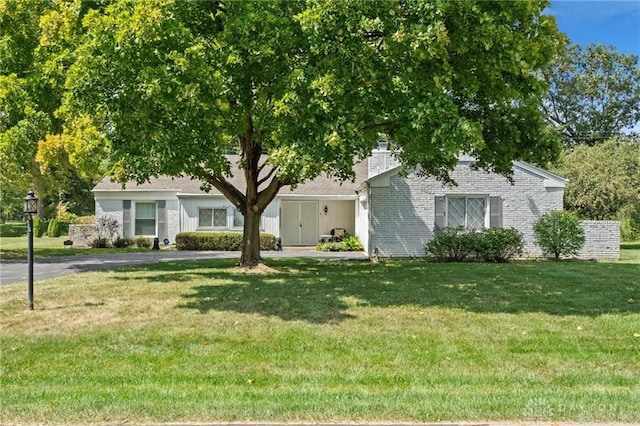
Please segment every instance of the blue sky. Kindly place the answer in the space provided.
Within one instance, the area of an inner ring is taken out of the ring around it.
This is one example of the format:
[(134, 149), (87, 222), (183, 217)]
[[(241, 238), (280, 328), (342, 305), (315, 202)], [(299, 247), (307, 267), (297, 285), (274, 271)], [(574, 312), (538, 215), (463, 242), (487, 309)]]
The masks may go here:
[(567, 34), (572, 42), (584, 46), (591, 43), (598, 43), (615, 46), (620, 53), (640, 55), (640, 0), (551, 0), (551, 6), (546, 12), (555, 16), (559, 30)]

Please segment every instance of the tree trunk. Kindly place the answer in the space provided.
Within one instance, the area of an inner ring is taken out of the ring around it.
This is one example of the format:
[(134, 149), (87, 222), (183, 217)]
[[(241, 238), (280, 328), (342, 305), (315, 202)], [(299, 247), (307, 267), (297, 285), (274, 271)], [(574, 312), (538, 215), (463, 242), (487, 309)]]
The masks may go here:
[(262, 262), (260, 254), (260, 220), (262, 212), (256, 212), (248, 207), (244, 213), (244, 222), (243, 233), (242, 252), (240, 260), (240, 265), (243, 267), (252, 268), (258, 265)]

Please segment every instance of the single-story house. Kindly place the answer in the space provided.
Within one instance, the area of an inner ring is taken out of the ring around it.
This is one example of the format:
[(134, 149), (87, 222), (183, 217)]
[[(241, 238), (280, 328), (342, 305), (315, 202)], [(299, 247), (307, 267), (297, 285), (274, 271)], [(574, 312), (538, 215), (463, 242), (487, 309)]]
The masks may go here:
[[(504, 177), (474, 168), (472, 157), (461, 156), (458, 164), (451, 174), (458, 186), (447, 186), (433, 178), (420, 177), (411, 173), (404, 177), (400, 175), (400, 167), (390, 151), (382, 144), (367, 160), (355, 165), (355, 181), (340, 183), (324, 177), (299, 185), (293, 190), (284, 187), (263, 213), (261, 230), (281, 238), (282, 246), (312, 246), (336, 228), (341, 228), (360, 239), (369, 255), (407, 257), (424, 255), (424, 246), (440, 228), (459, 226), (478, 229), (493, 227), (514, 227), (524, 234), (526, 254), (534, 256), (542, 254), (534, 241), (533, 224), (546, 212), (563, 209), (563, 193), (567, 180), (533, 165), (518, 161), (514, 162), (513, 183)], [(147, 236), (174, 241), (176, 234), (188, 231), (242, 231), (243, 217), (225, 197), (213, 188), (208, 194), (201, 190), (199, 181), (188, 178), (158, 177), (145, 184), (128, 183), (124, 188), (106, 178), (94, 188), (96, 216), (114, 218), (119, 224), (119, 235), (124, 237)], [(240, 190), (244, 188), (242, 174), (238, 173), (231, 180)]]

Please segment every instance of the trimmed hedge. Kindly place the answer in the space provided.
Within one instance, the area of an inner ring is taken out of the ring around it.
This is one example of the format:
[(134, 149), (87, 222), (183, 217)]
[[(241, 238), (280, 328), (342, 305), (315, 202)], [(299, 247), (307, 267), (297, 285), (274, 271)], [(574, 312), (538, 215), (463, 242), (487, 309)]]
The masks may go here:
[(25, 236), (27, 233), (27, 225), (24, 223), (6, 223), (4, 224), (0, 224), (0, 236), (5, 237), (16, 237)]
[[(239, 232), (184, 232), (176, 235), (176, 250), (223, 251), (236, 251), (241, 250), (243, 234)], [(266, 233), (260, 233), (260, 250), (274, 250), (276, 238), (274, 235)]]
[(508, 262), (515, 257), (521, 256), (523, 252), (524, 242), (522, 233), (514, 228), (492, 228), (482, 231), (468, 231), (462, 228), (447, 228), (425, 245), (425, 253), (440, 261), (450, 261), (457, 262), (479, 260), (490, 262)]

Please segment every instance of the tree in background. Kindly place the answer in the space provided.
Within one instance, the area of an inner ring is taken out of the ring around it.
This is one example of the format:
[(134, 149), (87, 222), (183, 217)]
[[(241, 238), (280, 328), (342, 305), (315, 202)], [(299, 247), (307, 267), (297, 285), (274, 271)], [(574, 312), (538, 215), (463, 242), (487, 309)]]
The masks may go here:
[(596, 146), (579, 145), (562, 153), (553, 171), (570, 180), (565, 189), (565, 208), (573, 212), (583, 219), (605, 220), (616, 219), (623, 221), (624, 239), (634, 239), (640, 237), (640, 141), (637, 136), (618, 136)]
[[(353, 178), (353, 163), (368, 156), (380, 132), (384, 132), (397, 144), (397, 154), (406, 168), (418, 167), (421, 172), (447, 180), (460, 151), (477, 156), (479, 167), (505, 174), (511, 171), (513, 158), (541, 164), (554, 158), (558, 145), (538, 109), (548, 87), (540, 74), (557, 51), (559, 35), (553, 18), (541, 13), (548, 3), (535, 1), (507, 2), (409, 2), (396, 0), (335, 2), (331, 1), (151, 1), (118, 0), (101, 11), (89, 11), (83, 21), (85, 32), (67, 76), (65, 103), (60, 116), (89, 115), (109, 139), (111, 171), (121, 182), (146, 180), (158, 174), (191, 176), (222, 192), (245, 217), (241, 265), (251, 267), (260, 263), (259, 240), (260, 215), (282, 187), (295, 185), (324, 173), (339, 180)], [(231, 150), (239, 152), (238, 164), (244, 176), (244, 185), (235, 188), (227, 178), (235, 168), (225, 154)]]
[(620, 133), (626, 128), (632, 128), (640, 123), (640, 69), (637, 56), (618, 53), (613, 46), (592, 45), (583, 48), (578, 45), (568, 46), (563, 54), (559, 55), (546, 71), (547, 78), (552, 85), (542, 108), (548, 122), (562, 133), (564, 146), (569, 147), (581, 144), (594, 145), (603, 142)]
[(99, 150), (90, 148), (105, 147), (105, 138), (82, 117), (76, 117), (66, 123), (55, 113), (61, 103), (66, 72), (73, 59), (75, 44), (81, 30), (79, 16), (81, 10), (88, 10), (86, 1), (68, 2), (52, 0), (0, 0), (0, 116), (0, 163), (2, 167), (0, 182), (3, 203), (11, 203), (15, 194), (24, 194), (15, 201), (20, 204), (28, 189), (34, 189), (42, 203), (38, 213), (43, 216), (53, 214), (63, 202), (71, 212), (82, 214), (93, 211), (93, 199), (90, 190), (106, 170), (100, 162)]

